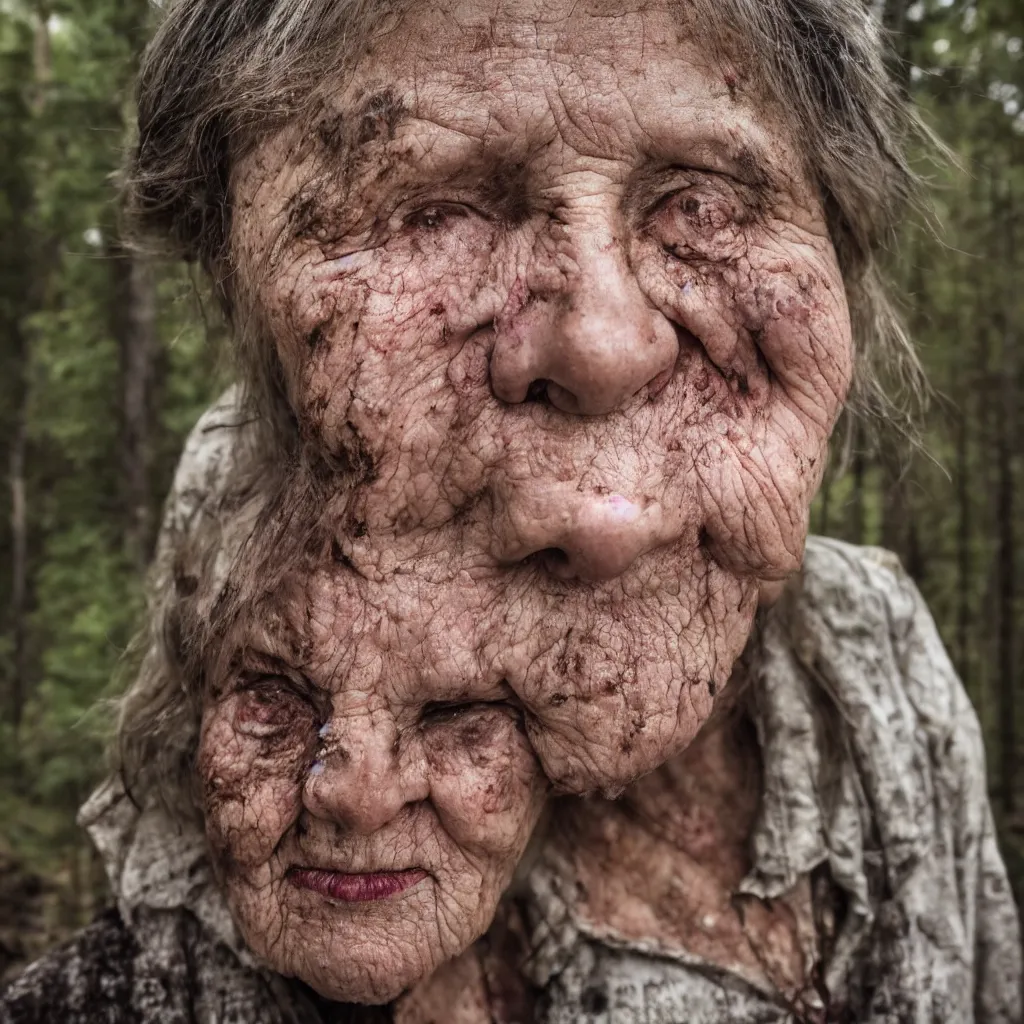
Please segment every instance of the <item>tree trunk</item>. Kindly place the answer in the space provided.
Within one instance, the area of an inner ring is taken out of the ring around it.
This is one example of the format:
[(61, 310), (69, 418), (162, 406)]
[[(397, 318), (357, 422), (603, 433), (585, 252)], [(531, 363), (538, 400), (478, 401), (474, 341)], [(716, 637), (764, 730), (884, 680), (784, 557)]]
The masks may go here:
[[(15, 327), (16, 377), (15, 391), (17, 410), (8, 450), (10, 498), (11, 564), (11, 590), (12, 674), (10, 692), (10, 715), (15, 734), (19, 731), (29, 693), (28, 640), (28, 504), (26, 480), (26, 453), (28, 441), (29, 381), (28, 367), (30, 354), (29, 335), (19, 326)], [(32, 54), (33, 76), (29, 93), (29, 109), (36, 119), (44, 113), (52, 77), (52, 60), (49, 27), (50, 7), (45, 1), (36, 5)], [(35, 246), (32, 281), (26, 311), (41, 308), (45, 299), (46, 282), (51, 261), (49, 242), (43, 241)]]
[(909, 25), (907, 15), (911, 0), (874, 0), (874, 8), (891, 40), (892, 48), (898, 63), (893, 71), (904, 92), (909, 95), (910, 87), (910, 64), (909, 57), (911, 48), (908, 30)]
[(153, 269), (143, 255), (119, 249), (114, 264), (118, 278), (116, 292), (122, 300), (115, 324), (121, 355), (122, 405), (122, 469), (124, 493), (126, 549), (142, 575), (148, 563), (153, 531), (153, 521), (149, 485), (153, 376), (154, 362), (157, 354), (156, 293)]
[(858, 425), (854, 441), (855, 447), (852, 465), (852, 480), (853, 484), (851, 518), (851, 541), (856, 544), (864, 544), (866, 531), (865, 498), (866, 455), (860, 446), (862, 432)]
[(820, 499), (819, 518), (817, 530), (818, 535), (827, 536), (830, 523), (830, 510), (833, 475), (831, 468), (826, 470), (820, 493)]
[(25, 481), (25, 455), (27, 439), (27, 397), (23, 392), (18, 411), (18, 416), (10, 446), (10, 466), (12, 571), (11, 586), (11, 624), (13, 644), (13, 657), (10, 702), (10, 715), (15, 733), (20, 729), (28, 690), (27, 667), (27, 584), (28, 556), (26, 492)]
[(957, 536), (957, 651), (956, 657), (958, 673), (966, 683), (969, 679), (969, 640), (971, 628), (970, 599), (972, 580), (971, 549), (971, 531), (972, 527), (970, 493), (968, 428), (966, 408), (961, 408), (958, 417), (956, 447), (956, 478), (958, 513)]
[[(1000, 735), (1000, 769), (1003, 807), (1006, 812), (1013, 811), (1016, 803), (1017, 765), (1015, 646), (1016, 593), (1014, 512), (1015, 506), (1014, 454), (1017, 399), (1016, 364), (1016, 343), (1011, 302), (1013, 296), (1012, 289), (1004, 300), (1002, 330), (1002, 349), (999, 372), (999, 391), (1001, 414), (997, 440), (998, 480), (997, 513), (998, 531), (999, 624), (998, 643)], [(1014, 223), (1015, 212), (1010, 194), (1004, 219), (1007, 266), (1013, 267), (1015, 254)]]

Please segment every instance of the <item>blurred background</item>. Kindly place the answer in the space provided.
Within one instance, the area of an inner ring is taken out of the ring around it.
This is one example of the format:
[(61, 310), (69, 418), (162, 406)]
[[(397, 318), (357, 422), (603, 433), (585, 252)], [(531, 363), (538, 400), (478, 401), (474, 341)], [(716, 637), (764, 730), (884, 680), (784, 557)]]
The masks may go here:
[[(184, 436), (226, 382), (221, 331), (186, 267), (157, 264), (119, 244), (115, 175), (133, 124), (132, 79), (155, 13), (148, 0), (0, 0), (0, 458), (5, 485), (0, 494), (0, 977), (90, 919), (107, 898), (102, 873), (74, 815), (102, 774), (110, 717), (100, 704), (123, 686), (122, 656), (141, 620), (144, 577), (167, 489)], [(813, 530), (896, 550), (927, 599), (984, 724), (991, 791), (1018, 898), (1024, 891), (1024, 769), (1021, 765), (1024, 696), (1017, 684), (1024, 667), (1024, 142), (1024, 0), (873, 0), (904, 62), (897, 72), (961, 167), (916, 155), (935, 209), (931, 220), (913, 218), (891, 245), (891, 275), (936, 394), (918, 423), (924, 444), (916, 451), (894, 432), (876, 439), (855, 427), (815, 506)]]

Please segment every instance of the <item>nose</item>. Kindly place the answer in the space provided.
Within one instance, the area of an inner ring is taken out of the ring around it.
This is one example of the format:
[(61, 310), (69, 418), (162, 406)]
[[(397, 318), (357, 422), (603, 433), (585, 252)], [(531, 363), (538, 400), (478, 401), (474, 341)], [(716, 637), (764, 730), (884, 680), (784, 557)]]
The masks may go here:
[(652, 504), (646, 507), (621, 495), (581, 495), (574, 487), (569, 494), (557, 488), (550, 492), (539, 494), (528, 505), (515, 497), (505, 505), (506, 515), (512, 520), (496, 531), (499, 541), (498, 560), (507, 563), (517, 562), (532, 555), (538, 556), (549, 573), (561, 578), (600, 582), (620, 576), (643, 554), (667, 543), (679, 532), (678, 524), (669, 523), (659, 505)]
[(678, 355), (678, 343), (673, 325), (647, 303), (623, 252), (610, 231), (580, 229), (572, 247), (576, 264), (571, 273), (557, 275), (558, 285), (546, 285), (517, 312), (500, 320), (491, 359), (491, 386), (497, 398), (516, 404), (542, 392), (555, 407), (572, 414), (603, 415), (618, 409), (646, 385), (662, 386), (670, 377)]
[(321, 731), (321, 746), (306, 778), (303, 793), (305, 807), (314, 816), (335, 823), (362, 835), (372, 834), (391, 822), (406, 805), (427, 798), (426, 780), (415, 763), (401, 753), (394, 719), (389, 712), (348, 709), (341, 713), (337, 709)]

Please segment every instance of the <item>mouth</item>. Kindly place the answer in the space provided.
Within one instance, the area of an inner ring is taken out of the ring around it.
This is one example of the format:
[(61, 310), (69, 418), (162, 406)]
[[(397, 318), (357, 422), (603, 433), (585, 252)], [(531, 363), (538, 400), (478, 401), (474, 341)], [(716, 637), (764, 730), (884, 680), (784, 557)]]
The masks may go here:
[(386, 899), (417, 884), (427, 877), (427, 872), (421, 869), (414, 869), (390, 872), (350, 873), (319, 869), (303, 868), (293, 868), (288, 873), (288, 880), (297, 887), (311, 891), (335, 902), (368, 902)]

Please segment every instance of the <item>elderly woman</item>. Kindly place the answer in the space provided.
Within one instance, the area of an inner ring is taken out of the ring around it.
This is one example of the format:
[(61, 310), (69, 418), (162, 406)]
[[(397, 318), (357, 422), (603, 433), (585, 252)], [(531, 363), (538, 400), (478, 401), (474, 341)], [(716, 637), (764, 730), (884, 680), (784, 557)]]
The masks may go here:
[[(877, 406), (879, 368), (908, 359), (872, 259), (911, 183), (899, 150), (911, 122), (885, 78), (872, 19), (858, 0), (694, 0), (659, 3), (178, 0), (144, 64), (132, 192), (138, 217), (209, 271), (233, 326), (244, 384), (196, 428), (171, 503), (162, 567), (164, 644), (190, 652), (178, 681), (151, 657), (124, 709), (122, 774), (142, 813), (113, 786), (84, 812), (111, 869), (120, 912), (30, 971), (8, 991), (0, 1020), (337, 1019), (349, 1002), (387, 1003), (395, 1020), (1015, 1022), (1021, 1016), (1019, 927), (992, 830), (978, 724), (916, 591), (887, 554), (806, 539), (808, 508), (822, 475), (830, 433), (844, 405)], [(520, 720), (540, 768), (561, 794), (498, 905), (538, 811), (536, 764), (506, 723)], [(195, 571), (189, 551), (213, 523), (222, 533)], [(431, 762), (426, 737), (435, 725), (448, 735), (445, 758)], [(489, 792), (488, 771), (518, 780)]]

